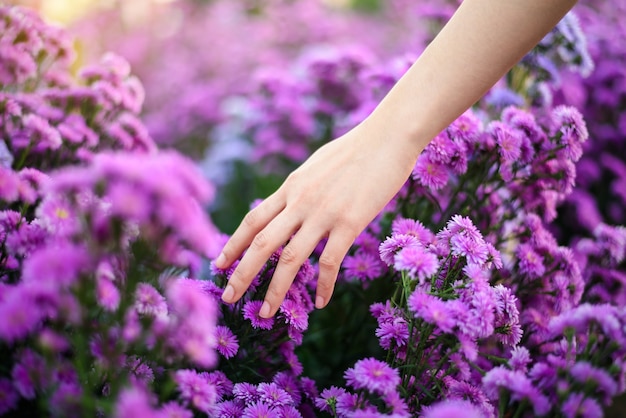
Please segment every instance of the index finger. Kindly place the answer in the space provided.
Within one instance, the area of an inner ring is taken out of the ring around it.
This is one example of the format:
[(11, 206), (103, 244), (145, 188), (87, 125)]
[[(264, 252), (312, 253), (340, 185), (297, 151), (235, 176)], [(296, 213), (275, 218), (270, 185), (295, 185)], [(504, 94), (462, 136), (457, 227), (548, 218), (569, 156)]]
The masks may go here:
[(224, 246), (220, 254), (215, 261), (216, 268), (224, 269), (228, 268), (250, 245), (255, 236), (277, 215), (284, 209), (285, 205), (283, 201), (276, 192), (258, 205), (258, 206), (247, 213), (238, 227)]

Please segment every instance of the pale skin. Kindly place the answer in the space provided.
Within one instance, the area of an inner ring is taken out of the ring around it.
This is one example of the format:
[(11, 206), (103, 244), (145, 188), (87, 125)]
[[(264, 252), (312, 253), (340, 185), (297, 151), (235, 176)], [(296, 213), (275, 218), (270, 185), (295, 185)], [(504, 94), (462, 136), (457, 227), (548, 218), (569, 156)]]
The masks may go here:
[(235, 269), (222, 296), (224, 302), (233, 303), (240, 299), (273, 252), (286, 243), (265, 297), (259, 316), (272, 317), (279, 308), (298, 270), (322, 239), (328, 239), (320, 257), (315, 304), (316, 308), (323, 308), (330, 301), (342, 261), (355, 239), (395, 195), (410, 175), (420, 153), (433, 138), (472, 105), (536, 44), (542, 39), (575, 4), (577, 0), (464, 0), (450, 21), (371, 114), (360, 124), (342, 136), (320, 148), (285, 180), (279, 189), (248, 213), (224, 247), (215, 264), (220, 268), (227, 268), (246, 251)]

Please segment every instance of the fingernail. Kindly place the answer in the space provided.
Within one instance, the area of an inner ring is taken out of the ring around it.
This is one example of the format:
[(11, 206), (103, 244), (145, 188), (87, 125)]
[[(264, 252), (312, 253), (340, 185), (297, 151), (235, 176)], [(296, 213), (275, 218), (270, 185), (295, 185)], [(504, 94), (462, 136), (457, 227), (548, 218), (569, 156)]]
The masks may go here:
[(222, 253), (220, 253), (220, 254), (216, 260), (215, 259), (215, 264), (218, 268), (222, 268), (225, 262), (226, 262), (226, 258), (224, 254)]
[(222, 295), (222, 300), (230, 304), (234, 297), (235, 293), (234, 289), (231, 285), (227, 285)]
[(259, 316), (263, 318), (269, 318), (270, 316), (270, 306), (268, 302), (266, 301), (264, 301), (261, 308), (259, 312)]
[(324, 303), (325, 301), (323, 297), (318, 295), (317, 297), (316, 295), (315, 306), (318, 309), (320, 309), (324, 307)]

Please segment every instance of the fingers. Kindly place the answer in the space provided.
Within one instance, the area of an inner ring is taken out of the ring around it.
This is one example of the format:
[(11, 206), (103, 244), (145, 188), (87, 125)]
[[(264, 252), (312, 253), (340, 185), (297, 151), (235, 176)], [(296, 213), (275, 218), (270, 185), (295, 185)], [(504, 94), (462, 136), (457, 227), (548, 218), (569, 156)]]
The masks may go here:
[[(274, 252), (289, 239), (299, 226), (299, 220), (290, 216), (287, 213), (283, 212), (269, 222), (266, 227), (259, 231), (251, 238), (245, 238), (246, 242), (251, 241), (248, 249), (230, 277), (227, 285), (222, 295), (223, 302), (233, 303), (240, 299), (252, 281)], [(251, 234), (244, 228), (241, 233), (236, 237), (235, 241), (230, 248), (240, 248), (244, 234)], [(241, 227), (236, 231), (240, 231)]]
[(340, 266), (344, 258), (354, 241), (356, 235), (345, 230), (335, 229), (331, 233), (318, 262), (319, 266), (319, 274), (316, 293), (315, 306), (318, 309), (325, 307), (328, 303), (333, 293)]
[(259, 315), (266, 318), (274, 315), (283, 301), (298, 271), (308, 258), (315, 248), (317, 244), (323, 236), (324, 232), (318, 228), (310, 228), (302, 227), (292, 238), (288, 244), (282, 251), (280, 258), (265, 296), (265, 300), (263, 305), (260, 310)]
[(249, 247), (255, 237), (273, 219), (284, 209), (284, 202), (276, 194), (267, 198), (258, 206), (250, 211), (244, 218), (239, 226), (225, 245), (221, 253), (215, 261), (216, 268), (224, 269), (228, 268), (242, 253), (245, 249)]

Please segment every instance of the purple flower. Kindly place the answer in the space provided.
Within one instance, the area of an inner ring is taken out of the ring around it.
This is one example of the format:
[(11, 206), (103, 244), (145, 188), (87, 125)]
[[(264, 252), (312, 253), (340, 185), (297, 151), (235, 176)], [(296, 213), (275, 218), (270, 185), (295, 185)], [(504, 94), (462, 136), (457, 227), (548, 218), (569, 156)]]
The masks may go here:
[(92, 258), (84, 246), (62, 241), (58, 241), (53, 244), (47, 246), (32, 254), (24, 264), (22, 278), (25, 283), (30, 282), (35, 282), (40, 284), (43, 282), (54, 284), (63, 288), (74, 284), (79, 278), (82, 273), (88, 271), (92, 266)]
[(484, 418), (484, 416), (480, 409), (479, 409), (469, 401), (458, 399), (444, 401), (424, 408), (422, 410), (421, 418), (455, 418), (459, 417), (468, 418)]
[(227, 326), (217, 326), (215, 331), (215, 335), (217, 342), (217, 347), (218, 352), (226, 358), (230, 358), (236, 355), (239, 348), (238, 339)]
[(29, 349), (25, 349), (19, 356), (16, 361), (12, 370), (11, 375), (15, 389), (19, 392), (21, 396), (27, 399), (34, 399), (36, 395), (36, 391), (42, 388), (43, 385), (47, 383), (47, 377), (45, 361), (42, 357)]
[(116, 285), (110, 280), (106, 278), (99, 278), (96, 282), (96, 292), (97, 296), (98, 304), (105, 309), (112, 312), (118, 308), (120, 301), (120, 294), (118, 289)]
[(152, 405), (152, 402), (148, 394), (136, 387), (123, 389), (116, 402), (113, 416), (116, 418), (135, 418), (139, 417), (154, 418), (161, 418), (162, 416), (160, 412), (155, 410)]
[(533, 279), (539, 278), (543, 276), (545, 272), (544, 260), (543, 257), (534, 250), (533, 246), (528, 243), (524, 243), (519, 245), (516, 251), (516, 256), (519, 262), (519, 269), (522, 274), (524, 274)]
[(531, 360), (530, 353), (526, 347), (522, 346), (515, 346), (511, 351), (510, 355), (509, 364), (513, 370), (518, 371), (525, 373), (527, 372), (527, 367)]
[(474, 338), (484, 338), (490, 336), (494, 331), (495, 310), (496, 308), (495, 293), (494, 289), (485, 281), (474, 280), (468, 283), (466, 287), (459, 291), (460, 295), (460, 300), (452, 300), (447, 302), (454, 310), (458, 318), (459, 326), (463, 332)]
[(517, 307), (517, 298), (513, 295), (511, 289), (499, 284), (493, 288), (495, 299), (496, 312), (494, 326), (495, 326), (496, 338), (504, 344), (515, 346), (520, 342), (522, 335), (522, 330), (519, 318), (519, 311)]
[(81, 395), (83, 397), (82, 388), (77, 382), (65, 382), (61, 381), (59, 383), (50, 399), (49, 409), (57, 416), (72, 416), (72, 413), (80, 409), (80, 405)]
[(376, 253), (380, 244), (380, 240), (371, 231), (365, 230), (359, 234), (355, 240), (353, 246), (357, 247), (366, 252), (372, 253)]
[(201, 411), (209, 413), (212, 407), (216, 402), (216, 388), (208, 380), (204, 375), (200, 374), (193, 370), (177, 370), (174, 377), (176, 383), (182, 399)]
[(362, 251), (358, 251), (353, 255), (346, 256), (342, 264), (344, 270), (343, 274), (346, 279), (355, 279), (363, 281), (375, 279), (381, 275), (382, 271), (382, 267), (378, 258), (368, 252)]
[(456, 148), (455, 144), (445, 130), (433, 138), (424, 151), (428, 154), (428, 157), (432, 162), (445, 165), (449, 163), (456, 152)]
[(437, 256), (420, 245), (416, 245), (403, 248), (394, 256), (394, 268), (399, 271), (406, 271), (409, 277), (419, 280), (420, 284), (424, 283), (426, 279), (434, 275), (439, 270), (439, 260)]
[(346, 393), (345, 389), (332, 386), (329, 388), (323, 390), (319, 397), (315, 399), (315, 404), (318, 409), (325, 412), (332, 413), (335, 406), (338, 398)]
[(407, 235), (402, 234), (398, 235), (393, 235), (380, 244), (379, 249), (380, 256), (383, 262), (389, 266), (392, 266), (394, 263), (394, 258), (397, 253), (404, 248), (412, 246), (420, 245), (419, 241), (416, 237), (412, 235)]
[(242, 401), (247, 404), (255, 402), (259, 399), (256, 386), (252, 384), (245, 382), (240, 383), (236, 383), (233, 388), (232, 393), (235, 398)]
[(531, 404), (536, 415), (544, 415), (550, 411), (551, 407), (549, 399), (537, 389), (526, 375), (518, 371), (508, 370), (501, 365), (492, 369), (485, 374), (482, 379), (484, 392), (491, 400), (498, 400), (501, 395), (501, 389), (505, 389), (509, 392), (511, 401), (519, 401), (526, 400)]
[(219, 400), (222, 400), (223, 397), (232, 394), (233, 384), (226, 376), (223, 372), (218, 370), (205, 374), (205, 378), (216, 388), (216, 393)]
[(48, 350), (51, 352), (59, 353), (64, 351), (69, 348), (69, 343), (66, 337), (61, 334), (56, 332), (49, 329), (44, 329), (39, 332), (38, 339), (38, 343), (44, 350)]
[(263, 318), (259, 316), (259, 314), (263, 301), (256, 300), (252, 300), (245, 303), (245, 304), (242, 310), (244, 318), (250, 320), (253, 327), (268, 330), (273, 328), (274, 322), (274, 318)]
[[(0, 338), (8, 342), (13, 342), (23, 338), (38, 327), (45, 314), (35, 301), (30, 297), (24, 298), (29, 294), (28, 289), (24, 286), (10, 288), (4, 293), (0, 299), (0, 314), (3, 319), (0, 323)], [(58, 295), (53, 294), (55, 305), (58, 300)]]
[(23, 117), (22, 122), (24, 126), (25, 133), (29, 138), (33, 138), (36, 142), (36, 146), (37, 150), (43, 150), (47, 149), (54, 150), (58, 149), (62, 144), (62, 140), (61, 136), (56, 128), (50, 125), (49, 121), (36, 114), (28, 114)]
[(139, 314), (156, 317), (162, 317), (166, 315), (168, 311), (167, 305), (163, 296), (151, 285), (147, 283), (138, 283), (135, 293), (135, 303), (134, 305), (135, 309)]
[(54, 194), (47, 194), (37, 208), (36, 213), (40, 225), (49, 232), (55, 234), (59, 234), (62, 236), (70, 236), (78, 232), (80, 228), (80, 221), (75, 211), (65, 197)]
[(32, 223), (24, 223), (18, 226), (15, 230), (8, 233), (5, 240), (5, 246), (7, 253), (22, 256), (29, 256), (39, 250), (43, 250), (46, 246), (53, 247), (62, 241), (61, 239), (52, 241), (49, 233), (42, 228), (35, 219)]
[(416, 289), (409, 297), (407, 304), (410, 310), (418, 317), (429, 323), (434, 324), (446, 333), (450, 333), (456, 325), (456, 314), (448, 306), (445, 301)]
[(193, 418), (193, 413), (179, 404), (175, 401), (171, 401), (164, 404), (161, 409), (161, 416), (164, 418)]
[(336, 411), (340, 417), (347, 416), (351, 416), (355, 411), (359, 402), (359, 396), (351, 393), (345, 392), (345, 393), (338, 395), (336, 399)]
[(221, 418), (239, 418), (243, 415), (244, 405), (242, 402), (235, 400), (229, 400), (218, 403), (214, 406), (210, 415)]
[(476, 240), (482, 239), (482, 236), (480, 232), (473, 223), (470, 218), (459, 215), (453, 215), (451, 219), (447, 223), (444, 231), (440, 232), (438, 235), (445, 238), (449, 238), (456, 234), (463, 234), (468, 236)]
[(620, 344), (626, 343), (624, 333), (622, 329), (616, 307), (607, 304), (595, 305), (584, 303), (573, 309), (563, 313), (558, 316), (551, 318), (548, 327), (552, 336), (562, 336), (567, 328), (571, 328), (577, 333), (586, 333), (589, 326), (593, 323), (597, 323), (601, 327), (604, 334), (613, 338)]
[(131, 381), (136, 384), (141, 383), (141, 384), (150, 385), (154, 380), (154, 372), (150, 366), (143, 361), (138, 357), (134, 356), (127, 359), (127, 366), (131, 373)]
[(297, 376), (301, 374), (303, 370), (303, 367), (294, 351), (295, 347), (295, 341), (288, 341), (280, 346), (279, 352), (282, 354), (284, 363), (289, 366), (290, 372)]
[[(66, 168), (52, 176), (50, 184), (52, 192), (73, 193), (77, 190), (90, 189), (98, 189), (99, 197), (110, 205), (108, 213), (100, 216), (108, 223), (112, 217), (138, 225), (146, 239), (158, 239), (163, 242), (163, 233), (176, 243), (189, 247), (201, 254), (210, 257), (216, 252), (216, 230), (207, 217), (201, 206), (213, 197), (213, 188), (205, 182), (193, 164), (175, 152), (164, 152), (147, 154), (118, 152), (118, 153), (98, 153), (88, 166)], [(166, 258), (172, 254), (165, 252), (161, 255)]]
[(312, 401), (314, 401), (319, 395), (318, 389), (317, 389), (315, 381), (309, 378), (305, 377), (301, 377), (300, 382), (301, 390), (305, 397), (306, 398)]
[[(511, 126), (521, 131), (535, 143), (541, 144), (547, 141), (546, 135), (542, 128), (538, 124), (533, 114), (528, 111), (512, 106), (503, 109), (501, 116), (501, 120)], [(525, 162), (529, 162), (524, 155), (522, 159)], [(533, 158), (531, 154), (529, 158)]]
[(303, 418), (301, 413), (293, 406), (289, 405), (285, 406), (282, 406), (278, 408), (279, 413), (278, 411), (280, 417), (283, 418)]
[(578, 361), (570, 368), (569, 372), (573, 379), (586, 387), (595, 386), (595, 389), (603, 394), (604, 404), (609, 406), (613, 398), (618, 392), (618, 384), (611, 376), (608, 372), (585, 361)]
[(293, 405), (293, 400), (291, 396), (284, 390), (279, 387), (276, 383), (260, 383), (257, 388), (257, 393), (261, 401), (273, 407), (279, 407), (289, 405)]
[(418, 159), (412, 173), (412, 177), (424, 186), (434, 190), (438, 190), (442, 188), (447, 184), (449, 177), (448, 170), (445, 165), (432, 161), (430, 156), (426, 153), (422, 153)]
[(460, 257), (465, 257), (468, 264), (473, 264), (483, 266), (487, 261), (489, 254), (489, 250), (486, 244), (482, 238), (478, 239), (470, 235), (462, 234), (452, 235), (450, 239), (451, 251), (453, 256)]
[(407, 321), (403, 318), (398, 317), (391, 320), (380, 323), (374, 334), (379, 338), (380, 345), (385, 349), (389, 350), (393, 348), (403, 347), (407, 345), (409, 337), (409, 329)]
[(604, 413), (601, 406), (593, 399), (587, 397), (580, 393), (574, 392), (569, 395), (561, 407), (561, 412), (565, 418), (600, 418), (604, 416)]
[(357, 389), (365, 389), (374, 393), (385, 394), (396, 390), (396, 388), (400, 383), (400, 377), (398, 371), (390, 367), (387, 363), (371, 358), (366, 358), (356, 362), (353, 368), (347, 370), (344, 376), (348, 384)]
[(522, 136), (520, 132), (503, 122), (499, 121), (492, 121), (488, 127), (488, 131), (495, 139), (498, 146), (498, 150), (502, 158), (502, 161), (506, 163), (514, 163), (518, 161), (521, 155)]
[(582, 116), (576, 108), (569, 106), (558, 106), (553, 111), (552, 115), (555, 126), (559, 129), (560, 143), (565, 146), (568, 157), (576, 162), (582, 156), (582, 148), (580, 144), (586, 141), (589, 136), (589, 132)]
[(392, 223), (392, 233), (394, 236), (403, 235), (407, 235), (414, 236), (422, 245), (426, 246), (432, 243), (435, 237), (433, 233), (428, 229), (418, 220), (397, 217)]
[(470, 401), (473, 406), (480, 409), (482, 416), (487, 417), (493, 417), (495, 416), (493, 407), (481, 389), (464, 381), (460, 381), (450, 378), (446, 378), (445, 381), (448, 387), (447, 394), (447, 400), (463, 400)]
[(176, 318), (171, 323), (172, 335), (169, 342), (180, 349), (193, 361), (204, 368), (213, 366), (216, 360), (215, 351), (216, 341), (215, 336), (216, 304), (212, 297), (202, 290), (202, 282), (190, 279), (172, 279), (167, 284), (167, 298), (171, 308), (171, 317)]
[(15, 389), (12, 383), (9, 379), (0, 378), (0, 415), (6, 413), (10, 411), (16, 407), (19, 400), (19, 394)]
[(308, 325), (308, 314), (304, 307), (294, 301), (290, 299), (285, 299), (280, 307), (280, 312), (284, 318), (286, 323), (292, 327), (299, 331), (303, 331), (307, 329)]
[(276, 374), (272, 381), (278, 385), (282, 389), (290, 395), (295, 405), (300, 405), (302, 398), (302, 389), (303, 389), (296, 378), (293, 373), (284, 371)]
[(266, 404), (261, 401), (257, 401), (251, 405), (247, 406), (244, 410), (241, 418), (280, 418), (278, 410), (269, 405)]
[(12, 169), (0, 166), (0, 185), (2, 186), (0, 189), (0, 199), (1, 199), (7, 202), (12, 202), (18, 199), (19, 195), (19, 189), (20, 181), (18, 175)]
[(610, 256), (613, 261), (617, 264), (621, 263), (626, 257), (626, 227), (622, 226), (611, 226), (601, 223), (594, 229), (593, 234), (597, 241), (600, 248), (604, 249)]
[(461, 114), (455, 121), (453, 121), (447, 130), (448, 133), (452, 139), (462, 141), (467, 144), (471, 144), (476, 140), (482, 129), (482, 123), (480, 118), (470, 109)]

